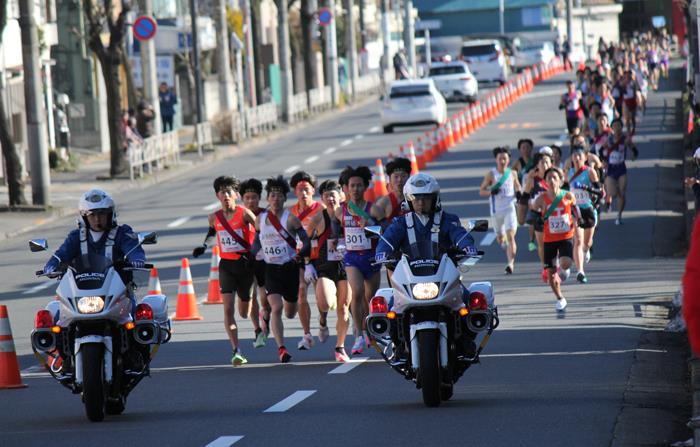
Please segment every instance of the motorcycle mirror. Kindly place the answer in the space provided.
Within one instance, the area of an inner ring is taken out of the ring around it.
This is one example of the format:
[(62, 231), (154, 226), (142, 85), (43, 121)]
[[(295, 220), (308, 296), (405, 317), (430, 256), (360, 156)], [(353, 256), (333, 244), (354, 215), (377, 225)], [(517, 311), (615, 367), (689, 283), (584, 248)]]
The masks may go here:
[(366, 231), (366, 232), (380, 236), (381, 236), (381, 226), (368, 226), (363, 229)]
[(36, 252), (48, 250), (48, 243), (46, 239), (35, 239), (29, 241), (29, 247), (31, 252)]
[(484, 232), (488, 231), (489, 227), (488, 226), (488, 220), (482, 219), (478, 220), (470, 221), (470, 227), (472, 227), (468, 230), (471, 232)]
[(156, 244), (157, 242), (157, 233), (155, 232), (142, 232), (144, 233), (139, 233), (139, 241), (143, 244)]
[(459, 261), (458, 265), (458, 269), (461, 273), (465, 273), (469, 271), (480, 259), (479, 257), (467, 257)]

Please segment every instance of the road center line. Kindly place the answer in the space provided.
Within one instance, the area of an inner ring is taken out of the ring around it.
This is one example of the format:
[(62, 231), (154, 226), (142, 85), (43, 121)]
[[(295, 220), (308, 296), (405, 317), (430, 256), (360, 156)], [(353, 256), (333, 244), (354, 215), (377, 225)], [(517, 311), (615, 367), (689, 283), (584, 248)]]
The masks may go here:
[(269, 408), (263, 411), (266, 413), (274, 413), (285, 412), (296, 405), (312, 395), (317, 391), (315, 390), (301, 390), (296, 392)]
[(299, 166), (298, 165), (295, 165), (291, 166), (284, 171), (285, 174), (289, 174), (290, 173), (298, 170), (299, 168)]
[(35, 293), (39, 291), (49, 287), (52, 285), (57, 284), (57, 282), (53, 280), (50, 280), (43, 283), (37, 285), (21, 293), (26, 295)]
[(205, 447), (228, 447), (243, 439), (244, 436), (222, 436), (206, 445)]
[(192, 218), (191, 216), (185, 216), (180, 218), (179, 218), (171, 222), (166, 226), (169, 228), (175, 228), (181, 226)]
[(354, 138), (355, 140), (359, 140), (365, 137), (364, 136), (363, 134), (358, 134), (357, 135), (356, 134)]
[(215, 209), (216, 209), (221, 206), (219, 201), (212, 203), (204, 207), (203, 206), (203, 210), (208, 211), (212, 211)]
[(371, 133), (375, 133), (379, 132), (381, 128), (379, 126), (375, 126), (371, 128), (370, 128), (368, 132)]
[(347, 362), (339, 366), (328, 372), (328, 374), (344, 374), (348, 372), (365, 362), (370, 358), (368, 357), (362, 357), (360, 358), (354, 358)]
[(489, 232), (482, 240), (480, 244), (480, 246), (488, 246), (492, 244), (496, 238), (496, 234), (493, 232)]
[(313, 156), (309, 157), (305, 160), (304, 161), (305, 164), (309, 164), (314, 162), (318, 160), (319, 158), (318, 154)]
[(338, 149), (335, 147), (331, 147), (327, 149), (323, 152), (324, 155), (328, 155), (336, 151)]
[(351, 139), (347, 139), (340, 143), (340, 146), (344, 147), (352, 143), (354, 141)]

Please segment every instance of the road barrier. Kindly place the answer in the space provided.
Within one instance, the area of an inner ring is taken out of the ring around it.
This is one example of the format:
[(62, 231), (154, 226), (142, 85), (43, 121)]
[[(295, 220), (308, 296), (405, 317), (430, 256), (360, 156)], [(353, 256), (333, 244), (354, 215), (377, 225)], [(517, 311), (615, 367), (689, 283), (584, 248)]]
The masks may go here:
[(202, 122), (195, 125), (195, 143), (197, 147), (200, 156), (204, 150), (214, 150), (212, 131), (212, 126), (210, 122), (206, 121), (207, 122)]
[(170, 163), (175, 164), (179, 163), (180, 155), (179, 138), (177, 132), (172, 131), (161, 134), (152, 136), (139, 143), (130, 146), (127, 151), (127, 157), (129, 165), (129, 171), (130, 179), (133, 180), (137, 176), (141, 177), (146, 173), (154, 169), (162, 169)]

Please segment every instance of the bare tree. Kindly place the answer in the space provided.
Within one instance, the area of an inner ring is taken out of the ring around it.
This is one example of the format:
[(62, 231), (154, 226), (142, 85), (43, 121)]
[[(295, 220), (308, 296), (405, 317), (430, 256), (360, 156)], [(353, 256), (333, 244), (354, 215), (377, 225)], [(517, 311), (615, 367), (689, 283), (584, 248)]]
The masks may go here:
[[(4, 82), (0, 81), (0, 144), (6, 164), (7, 178), (9, 194), (9, 206), (21, 205), (28, 204), (24, 194), (24, 184), (22, 181), (21, 163), (19, 153), (10, 133), (9, 128), (10, 128), (4, 102), (5, 95), (4, 88)], [(0, 0), (0, 48), (2, 45), (2, 34), (7, 21), (7, 0)], [(1, 76), (6, 76), (3, 71)]]
[[(125, 134), (122, 122), (122, 110), (121, 103), (119, 70), (122, 63), (123, 43), (126, 31), (126, 18), (131, 6), (129, 0), (87, 0), (83, 0), (84, 13), (87, 23), (87, 35), (88, 45), (99, 61), (106, 88), (108, 115), (108, 127), (110, 139), (110, 150), (111, 156), (110, 175), (114, 177), (123, 174), (126, 170)], [(107, 47), (100, 36), (106, 31), (108, 32), (109, 38)]]

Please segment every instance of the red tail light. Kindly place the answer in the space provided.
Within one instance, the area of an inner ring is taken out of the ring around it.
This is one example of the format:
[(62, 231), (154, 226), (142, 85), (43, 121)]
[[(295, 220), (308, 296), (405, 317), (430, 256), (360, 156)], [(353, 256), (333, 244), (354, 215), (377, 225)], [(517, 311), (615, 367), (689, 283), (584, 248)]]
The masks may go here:
[(481, 292), (471, 292), (469, 299), (469, 306), (470, 310), (488, 310), (488, 302), (486, 296)]
[(153, 320), (153, 310), (148, 304), (142, 303), (136, 307), (134, 318), (136, 321), (145, 320)]
[(51, 328), (53, 325), (53, 317), (50, 311), (45, 309), (37, 312), (35, 319), (35, 328)]
[(388, 312), (388, 306), (384, 297), (380, 296), (376, 296), (371, 299), (370, 304), (370, 313), (380, 313), (384, 314)]

